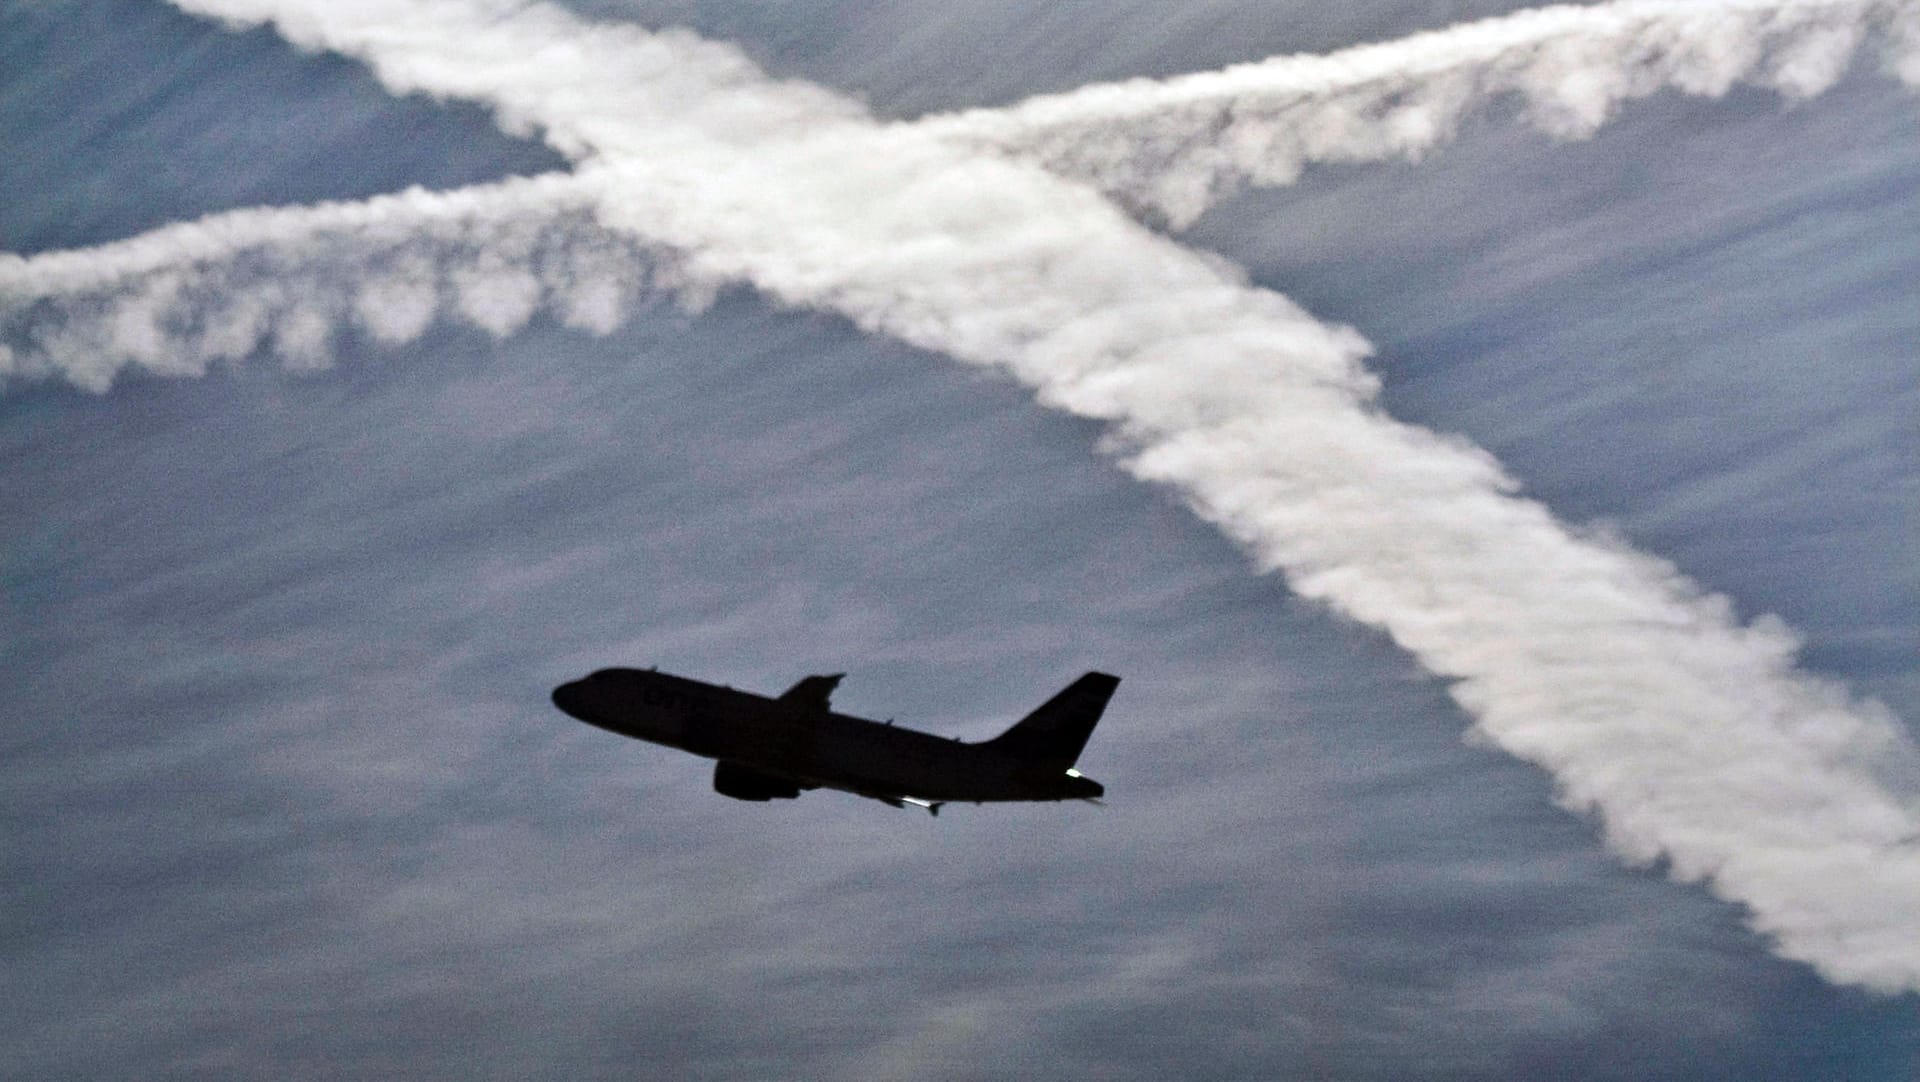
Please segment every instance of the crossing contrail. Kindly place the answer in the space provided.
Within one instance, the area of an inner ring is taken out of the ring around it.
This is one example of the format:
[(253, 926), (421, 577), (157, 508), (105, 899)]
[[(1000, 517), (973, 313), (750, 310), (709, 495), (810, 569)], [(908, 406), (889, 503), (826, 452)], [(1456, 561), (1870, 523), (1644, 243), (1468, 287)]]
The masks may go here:
[[(206, 312), (245, 296), (262, 308), (249, 346), (317, 354), (329, 329), (348, 324), (396, 341), (451, 313), (503, 334), (543, 308), (598, 330), (639, 290), (693, 294), (739, 281), (786, 305), (838, 312), (868, 330), (1014, 375), (1050, 406), (1108, 422), (1127, 470), (1173, 489), (1295, 589), (1388, 634), (1449, 686), (1481, 736), (1553, 773), (1565, 803), (1595, 814), (1610, 848), (1632, 862), (1667, 859), (1674, 875), (1741, 903), (1782, 955), (1809, 962), (1830, 979), (1883, 990), (1920, 989), (1920, 757), (1887, 710), (1795, 668), (1793, 634), (1769, 617), (1746, 624), (1663, 561), (1558, 522), (1479, 448), (1385, 416), (1359, 333), (1324, 323), (1234, 269), (1151, 230), (1079, 177), (1070, 155), (956, 136), (952, 121), (890, 126), (820, 87), (767, 79), (735, 49), (682, 33), (594, 23), (542, 4), (408, 0), (311, 5), (288, 0), (178, 0), (180, 7), (362, 59), (390, 89), (483, 101), (509, 130), (539, 134), (578, 163), (576, 172), (436, 196), (420, 192), (338, 207), (246, 212), (93, 250), (0, 263), (10, 327), (47, 328), (11, 364), (89, 382), (87, 362), (61, 343), (95, 325), (123, 326), (138, 364), (191, 369)], [(1667, 63), (1687, 90), (1757, 70), (1793, 94), (1830, 82), (1868, 28), (1907, 35), (1912, 5), (1781, 4), (1825, 13), (1762, 35), (1760, 65)], [(328, 283), (317, 306), (275, 301), (279, 285), (248, 262), (278, 258)], [(1602, 27), (1522, 44), (1524, 54), (1623, 56)], [(1514, 84), (1487, 77), (1448, 92), (1508, 94)], [(1230, 159), (1232, 123), (1198, 137)], [(1535, 60), (1503, 66), (1483, 51), (1477, 71), (1540, 71)], [(1554, 8), (1510, 26), (1589, 18)], [(1672, 18), (1661, 24), (1678, 37), (1711, 23)], [(1662, 57), (1693, 57), (1711, 46), (1667, 44)], [(232, 357), (249, 335), (234, 331), (219, 348)], [(1751, 14), (1752, 2), (1693, 5)], [(1613, 5), (1598, 11), (1677, 9), (1678, 5)], [(368, 280), (396, 283), (358, 303)], [(1110, 134), (1103, 120), (1064, 131)]]
[[(1290, 183), (1308, 163), (1417, 157), (1452, 137), (1462, 123), (1496, 103), (1515, 99), (1535, 125), (1564, 138), (1591, 134), (1625, 101), (1667, 89), (1716, 96), (1745, 81), (1800, 99), (1828, 87), (1862, 48), (1872, 48), (1905, 83), (1920, 86), (1920, 5), (1908, 0), (1626, 0), (1609, 4), (1542, 8), (1317, 56), (1291, 56), (1174, 78), (1089, 86), (1008, 107), (926, 117), (903, 128), (1030, 161), (1096, 186), (1147, 220), (1183, 226), (1239, 187)], [(324, 363), (340, 312), (383, 343), (411, 337), (439, 318), (456, 318), (506, 334), (540, 311), (603, 333), (618, 323), (641, 289), (681, 285), (695, 302), (712, 287), (636, 269), (623, 237), (587, 238), (594, 198), (580, 178), (559, 174), (444, 193), (411, 192), (357, 203), (240, 211), (165, 228), (118, 244), (27, 259), (0, 252), (0, 378), (57, 375), (99, 391), (127, 366), (186, 376), (266, 347), (297, 366)], [(491, 100), (508, 131), (537, 133), (576, 162), (618, 148), (632, 127), (606, 115), (643, 87), (668, 99), (713, 101), (712, 86), (731, 87), (732, 110), (708, 128), (744, 142), (781, 138), (795, 119), (861, 115), (855, 105), (803, 84), (771, 82), (734, 49), (684, 33), (600, 27), (593, 48), (599, 62), (576, 69), (561, 61), (546, 80), (518, 80), (525, 101), (505, 102), (481, 63), (529, 69), (525, 53), (425, 61), (389, 56), (382, 74), (394, 89)], [(379, 37), (432, 34), (431, 25), (404, 22), (408, 11), (341, 13), (321, 20), (291, 9), (272, 14), (289, 38), (349, 52)], [(209, 0), (194, 9), (234, 20), (266, 18), (260, 4)], [(383, 249), (385, 289), (364, 284), (368, 252)], [(547, 18), (538, 8), (518, 13), (522, 24)], [(581, 212), (555, 223), (560, 207)]]

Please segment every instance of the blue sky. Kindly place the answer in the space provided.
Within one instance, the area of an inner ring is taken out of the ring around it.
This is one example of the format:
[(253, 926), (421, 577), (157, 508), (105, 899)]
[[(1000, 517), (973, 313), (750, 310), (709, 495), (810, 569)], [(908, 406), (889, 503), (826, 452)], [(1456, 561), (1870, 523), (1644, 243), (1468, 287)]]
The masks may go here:
[[(1914, 1066), (1916, 1000), (1841, 987), (1771, 953), (1733, 904), (1609, 856), (1594, 819), (1557, 808), (1553, 779), (1479, 740), (1445, 686), (1380, 633), (1297, 596), (1160, 486), (1139, 483), (1102, 452), (1102, 425), (1042, 409), (1012, 381), (735, 287), (698, 313), (657, 298), (604, 338), (542, 318), (504, 339), (446, 326), (394, 347), (345, 331), (325, 371), (244, 362), (189, 381), (129, 375), (104, 394), (21, 380), (0, 390), (4, 523), (5, 1027), (20, 1077), (571, 1074), (1318, 1077), (1895, 1077)], [(1181, 237), (1371, 338), (1389, 412), (1484, 446), (1563, 520), (1611, 528), (1752, 615), (1776, 612), (1806, 638), (1802, 668), (1880, 700), (1910, 732), (1920, 715), (1920, 563), (1914, 557), (1916, 254), (1914, 99), (1865, 68), (1809, 103), (1742, 89), (1717, 102), (1657, 96), (1579, 144), (1486, 119), (1422, 162), (1314, 169), (1297, 185), (1225, 201)], [(388, 96), (358, 65), (137, 2), (0, 8), (0, 245), (25, 254), (100, 243), (208, 212), (466, 184), (561, 166), (552, 151), (501, 135), (479, 107)], [(571, 724), (545, 703), (551, 684), (607, 663), (645, 664), (768, 691), (810, 671), (847, 671), (840, 708), (970, 738), (989, 734), (1086, 667), (1126, 678), (1082, 765), (1110, 788), (1108, 808), (962, 808), (934, 820), (827, 794), (768, 809), (711, 794), (704, 763)], [(1145, 3), (1057, 14), (1054, 7), (599, 5), (741, 43), (768, 70), (860, 95), (886, 117), (1390, 37), (1494, 10), (1213, 4), (1169, 15)]]

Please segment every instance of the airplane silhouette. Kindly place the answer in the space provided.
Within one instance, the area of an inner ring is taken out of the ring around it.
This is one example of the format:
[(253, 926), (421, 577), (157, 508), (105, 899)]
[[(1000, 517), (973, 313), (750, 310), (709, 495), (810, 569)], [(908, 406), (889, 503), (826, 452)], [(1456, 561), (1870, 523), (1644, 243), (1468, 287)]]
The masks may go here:
[(712, 787), (723, 795), (750, 802), (797, 798), (803, 790), (837, 789), (900, 807), (914, 805), (935, 814), (947, 802), (1098, 800), (1105, 788), (1073, 768), (1120, 678), (1090, 671), (997, 737), (975, 744), (833, 712), (828, 700), (844, 674), (806, 676), (776, 699), (648, 669), (608, 668), (555, 688), (554, 705), (574, 718), (621, 735), (665, 745), (717, 760)]

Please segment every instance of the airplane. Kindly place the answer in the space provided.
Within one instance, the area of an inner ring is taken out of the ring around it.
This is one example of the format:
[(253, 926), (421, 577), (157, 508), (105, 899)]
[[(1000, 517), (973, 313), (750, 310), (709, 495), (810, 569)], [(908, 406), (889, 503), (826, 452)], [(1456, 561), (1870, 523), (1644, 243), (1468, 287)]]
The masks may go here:
[(948, 802), (1083, 800), (1097, 804), (1105, 789), (1073, 767), (1120, 679), (1110, 674), (1088, 672), (997, 737), (973, 744), (831, 711), (829, 698), (845, 674), (806, 676), (776, 699), (649, 669), (607, 668), (555, 688), (551, 700), (565, 714), (616, 734), (669, 746), (715, 760), (714, 791), (745, 802), (792, 799), (817, 788), (838, 789), (897, 807), (916, 806), (935, 814)]

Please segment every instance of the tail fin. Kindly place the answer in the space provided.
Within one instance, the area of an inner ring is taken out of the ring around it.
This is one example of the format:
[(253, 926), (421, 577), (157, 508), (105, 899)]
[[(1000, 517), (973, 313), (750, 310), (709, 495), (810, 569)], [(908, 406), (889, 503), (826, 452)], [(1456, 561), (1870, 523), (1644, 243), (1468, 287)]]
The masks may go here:
[(1098, 672), (1088, 672), (999, 736), (982, 745), (1002, 754), (1039, 763), (1056, 764), (1063, 768), (1072, 766), (1088, 740), (1119, 680), (1116, 676)]

